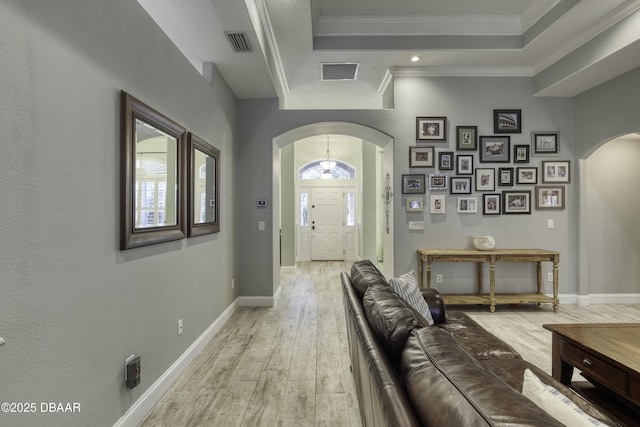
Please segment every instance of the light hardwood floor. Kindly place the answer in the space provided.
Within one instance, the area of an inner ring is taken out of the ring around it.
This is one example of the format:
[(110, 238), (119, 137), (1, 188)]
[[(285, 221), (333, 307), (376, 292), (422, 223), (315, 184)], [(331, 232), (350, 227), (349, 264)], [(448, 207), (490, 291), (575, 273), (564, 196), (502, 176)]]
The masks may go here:
[[(274, 308), (239, 308), (202, 352), (192, 363), (141, 423), (141, 427), (178, 426), (361, 426), (354, 386), (351, 376), (339, 273), (350, 269), (350, 264), (342, 262), (299, 263), (295, 273), (283, 275), (280, 295)], [(549, 373), (551, 368), (551, 333), (541, 328), (544, 323), (613, 322), (640, 322), (640, 305), (619, 305), (608, 304), (588, 306), (561, 305), (558, 313), (554, 313), (550, 305), (534, 306), (498, 306), (495, 313), (489, 313), (488, 307), (463, 307), (481, 325), (509, 343), (529, 361)]]

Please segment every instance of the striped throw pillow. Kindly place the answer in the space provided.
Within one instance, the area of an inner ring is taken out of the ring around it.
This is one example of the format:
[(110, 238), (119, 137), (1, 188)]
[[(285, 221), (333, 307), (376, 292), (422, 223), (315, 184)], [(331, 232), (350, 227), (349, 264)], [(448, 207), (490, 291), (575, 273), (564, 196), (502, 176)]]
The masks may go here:
[(433, 326), (434, 322), (429, 308), (421, 293), (415, 277), (414, 270), (397, 278), (392, 278), (389, 282), (389, 284), (396, 294), (408, 303), (416, 311), (426, 319), (429, 324)]

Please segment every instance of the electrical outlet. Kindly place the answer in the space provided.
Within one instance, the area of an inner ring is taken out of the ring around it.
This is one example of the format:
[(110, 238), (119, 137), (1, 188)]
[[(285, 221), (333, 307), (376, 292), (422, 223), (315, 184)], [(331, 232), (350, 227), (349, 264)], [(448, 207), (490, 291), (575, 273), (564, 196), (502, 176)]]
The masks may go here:
[(436, 282), (439, 283), (443, 283), (443, 275), (441, 274), (437, 274), (436, 277)]
[(553, 274), (552, 272), (548, 272), (547, 278), (548, 282), (552, 282), (553, 280)]
[(547, 222), (547, 228), (549, 229), (553, 229), (554, 227), (554, 220), (552, 219), (548, 219)]
[(182, 334), (183, 330), (183, 319), (179, 319), (177, 323), (177, 331), (179, 337)]

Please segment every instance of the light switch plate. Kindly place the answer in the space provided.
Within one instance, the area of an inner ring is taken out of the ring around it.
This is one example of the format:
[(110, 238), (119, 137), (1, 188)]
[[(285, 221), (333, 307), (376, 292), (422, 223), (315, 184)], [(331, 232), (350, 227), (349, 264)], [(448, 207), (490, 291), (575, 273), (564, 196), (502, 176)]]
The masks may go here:
[(409, 230), (424, 230), (424, 221), (409, 221)]

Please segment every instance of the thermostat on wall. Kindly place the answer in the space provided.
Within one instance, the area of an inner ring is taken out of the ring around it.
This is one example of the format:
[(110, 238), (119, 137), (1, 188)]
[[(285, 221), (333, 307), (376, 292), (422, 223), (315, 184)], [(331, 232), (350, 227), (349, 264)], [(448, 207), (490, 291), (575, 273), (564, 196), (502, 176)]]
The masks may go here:
[(263, 207), (261, 208), (267, 207), (268, 203), (266, 199), (258, 199), (257, 202), (257, 207)]

